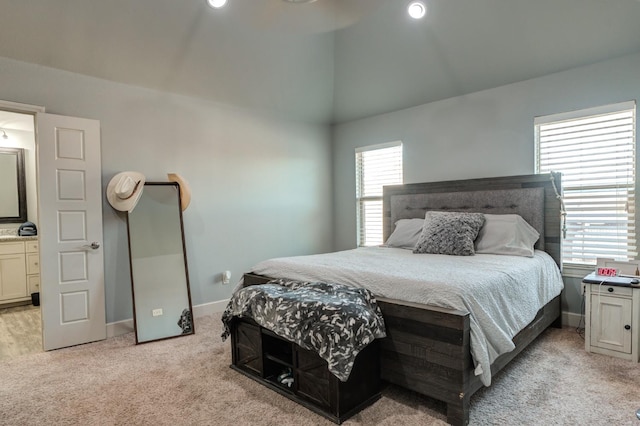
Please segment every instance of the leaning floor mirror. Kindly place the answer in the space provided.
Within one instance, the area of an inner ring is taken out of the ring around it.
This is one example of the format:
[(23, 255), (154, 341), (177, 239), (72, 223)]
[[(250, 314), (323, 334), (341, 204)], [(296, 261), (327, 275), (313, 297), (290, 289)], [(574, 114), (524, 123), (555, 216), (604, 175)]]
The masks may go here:
[(127, 216), (135, 330), (136, 334), (136, 343), (142, 343), (181, 336), (194, 333), (191, 302), (180, 197), (180, 186), (174, 182), (161, 183), (153, 182), (146, 182), (141, 196), (133, 211), (129, 212)]

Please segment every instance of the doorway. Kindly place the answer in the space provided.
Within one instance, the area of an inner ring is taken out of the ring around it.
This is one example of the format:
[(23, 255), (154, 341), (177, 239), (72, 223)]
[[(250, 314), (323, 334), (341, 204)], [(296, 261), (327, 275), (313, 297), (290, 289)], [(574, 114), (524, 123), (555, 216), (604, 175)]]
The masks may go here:
[[(41, 313), (39, 303), (40, 278), (39, 273), (38, 236), (18, 238), (18, 229), (23, 222), (29, 221), (38, 226), (38, 201), (36, 171), (36, 151), (35, 118), (34, 114), (0, 109), (0, 148), (21, 149), (24, 165), (21, 172), (24, 176), (24, 186), (27, 216), (25, 221), (17, 222), (3, 221), (0, 225), (0, 250), (7, 261), (3, 266), (3, 273), (10, 282), (5, 285), (22, 290), (0, 298), (0, 361), (31, 353), (43, 351)], [(23, 259), (24, 269), (13, 270), (15, 264), (15, 258)], [(1, 188), (3, 197), (11, 197), (7, 194), (8, 188)]]
[[(24, 261), (15, 255), (12, 260), (14, 267), (26, 269), (14, 273), (15, 277), (5, 279), (3, 271), (12, 271), (12, 268), (0, 268), (0, 302), (4, 293), (3, 281), (14, 283), (15, 299), (27, 300), (26, 292), (38, 286), (40, 291), (42, 347), (45, 351), (106, 339), (106, 320), (102, 218), (102, 204), (100, 122), (96, 120), (45, 113), (43, 107), (0, 101), (0, 112), (23, 114), (29, 117), (33, 129), (34, 163), (34, 188), (26, 198), (33, 200), (28, 208), (35, 210), (40, 227), (37, 237), (32, 237), (33, 242), (16, 243), (9, 247), (13, 255), (24, 249)], [(17, 278), (23, 271), (29, 284), (23, 291), (15, 290), (21, 285)], [(0, 262), (8, 261), (0, 249)], [(2, 133), (0, 137), (8, 142), (10, 136)]]

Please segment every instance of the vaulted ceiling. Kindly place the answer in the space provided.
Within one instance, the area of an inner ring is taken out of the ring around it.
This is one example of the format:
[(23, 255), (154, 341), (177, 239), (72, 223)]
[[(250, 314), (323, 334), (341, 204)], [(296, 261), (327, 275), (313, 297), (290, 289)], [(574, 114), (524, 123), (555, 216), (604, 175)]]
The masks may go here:
[[(269, 111), (292, 119), (324, 123), (339, 123), (524, 80), (640, 51), (640, 0), (424, 0), (429, 10), (427, 17), (417, 22), (406, 15), (407, 0), (320, 0), (307, 4), (288, 4), (280, 0), (230, 0), (226, 7), (217, 11), (208, 7), (205, 0), (0, 0), (3, 19), (0, 28), (0, 56), (128, 84), (212, 100), (218, 103)], [(342, 10), (326, 8), (333, 2), (341, 2)]]

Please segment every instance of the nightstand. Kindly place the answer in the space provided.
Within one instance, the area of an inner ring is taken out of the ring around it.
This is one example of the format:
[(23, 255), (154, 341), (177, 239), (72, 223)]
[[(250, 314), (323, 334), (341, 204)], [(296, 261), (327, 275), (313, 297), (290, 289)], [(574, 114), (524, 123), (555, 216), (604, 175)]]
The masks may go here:
[[(606, 283), (589, 283), (582, 281), (585, 288), (585, 351), (622, 358), (636, 362), (640, 360), (639, 346), (640, 328), (640, 287), (613, 285)], [(584, 278), (594, 278), (593, 274)]]

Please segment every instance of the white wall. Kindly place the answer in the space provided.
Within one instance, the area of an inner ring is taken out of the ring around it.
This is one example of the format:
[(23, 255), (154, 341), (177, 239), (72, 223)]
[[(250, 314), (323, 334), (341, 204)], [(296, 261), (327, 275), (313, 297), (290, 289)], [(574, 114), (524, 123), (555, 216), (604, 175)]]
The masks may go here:
[[(534, 173), (534, 117), (640, 98), (640, 53), (518, 83), (339, 125), (334, 128), (334, 194), (335, 222), (334, 233), (336, 249), (353, 248), (356, 244), (354, 148), (363, 146), (398, 140), (403, 142), (404, 179), (405, 183), (525, 174)], [(565, 310), (579, 313), (581, 300), (576, 280), (568, 280), (565, 295)]]
[[(331, 150), (329, 129), (325, 126), (288, 121), (253, 111), (111, 82), (21, 62), (0, 58), (0, 99), (10, 101), (43, 106), (51, 113), (96, 119), (101, 121), (103, 190), (114, 173), (125, 170), (135, 170), (144, 173), (149, 181), (166, 180), (166, 172), (178, 172), (189, 181), (192, 192), (191, 205), (184, 214), (187, 252), (193, 303), (198, 304), (224, 299), (229, 296), (233, 285), (222, 286), (220, 272), (231, 269), (233, 283), (254, 264), (268, 257), (314, 253), (331, 250), (332, 244)], [(103, 198), (105, 273), (107, 322), (132, 318), (129, 266), (125, 215), (113, 211)]]

